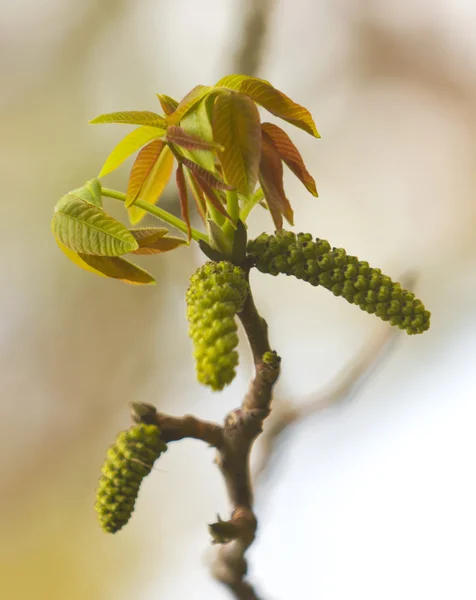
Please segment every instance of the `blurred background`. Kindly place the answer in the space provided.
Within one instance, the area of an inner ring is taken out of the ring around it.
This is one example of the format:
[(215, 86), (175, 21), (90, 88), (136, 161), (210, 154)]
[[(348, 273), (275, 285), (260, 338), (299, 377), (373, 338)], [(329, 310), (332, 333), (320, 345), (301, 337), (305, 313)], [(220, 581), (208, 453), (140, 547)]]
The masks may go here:
[[(150, 261), (158, 286), (140, 288), (99, 278), (75, 268), (59, 251), (49, 230), (53, 207), (60, 196), (94, 176), (127, 127), (91, 127), (86, 122), (98, 113), (134, 109), (158, 110), (155, 92), (181, 97), (198, 83), (212, 84), (227, 73), (242, 72), (263, 77), (311, 110), (323, 139), (318, 140), (287, 127), (317, 182), (320, 198), (314, 199), (291, 176), (286, 186), (296, 212), (296, 231), (311, 231), (397, 277), (409, 269), (419, 273), (413, 289), (432, 312), (432, 329), (423, 336), (408, 338), (401, 333), (395, 346), (346, 400), (295, 424), (282, 435), (270, 467), (256, 482), (256, 509), (260, 524), (258, 538), (249, 553), (251, 578), (264, 600), (311, 599), (329, 600), (474, 599), (476, 595), (475, 439), (476, 253), (476, 112), (476, 4), (468, 0), (97, 0), (23, 0), (0, 5), (0, 171), (3, 191), (0, 368), (2, 399), (0, 426), (0, 597), (12, 600), (81, 600), (226, 599), (228, 592), (210, 578), (208, 565), (213, 555), (206, 524), (228, 514), (227, 498), (210, 449), (190, 440), (172, 446), (143, 487), (135, 516), (121, 534), (109, 537), (99, 529), (93, 509), (95, 489), (105, 451), (120, 430), (129, 426), (129, 401), (149, 402), (174, 415), (189, 412), (217, 421), (240, 402), (252, 372), (249, 350), (242, 343), (240, 371), (234, 383), (223, 394), (213, 394), (196, 383), (185, 317), (184, 295), (190, 273), (204, 260), (197, 250), (181, 249)], [(307, 403), (335, 385), (337, 376), (386, 325), (327, 293), (293, 280), (252, 274), (257, 306), (269, 322), (272, 343), (283, 358), (283, 373), (276, 391), (276, 403)], [(249, 235), (273, 229), (267, 214), (256, 211)], [(128, 166), (107, 178), (107, 186), (125, 190)], [(169, 210), (177, 210), (172, 188), (162, 201)], [(110, 200), (111, 213), (122, 215)]]

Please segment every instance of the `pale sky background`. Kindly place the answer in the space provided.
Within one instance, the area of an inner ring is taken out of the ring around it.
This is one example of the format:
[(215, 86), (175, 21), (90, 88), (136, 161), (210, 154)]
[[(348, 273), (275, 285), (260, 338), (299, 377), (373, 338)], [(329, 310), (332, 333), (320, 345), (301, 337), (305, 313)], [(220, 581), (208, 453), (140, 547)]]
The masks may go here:
[[(287, 433), (266, 477), (255, 487), (259, 535), (249, 555), (250, 576), (265, 600), (419, 600), (476, 599), (475, 389), (476, 304), (476, 139), (476, 4), (468, 0), (275, 0), (258, 74), (310, 109), (323, 138), (319, 140), (287, 127), (317, 182), (320, 197), (314, 200), (297, 181), (286, 181), (296, 211), (296, 231), (311, 231), (395, 277), (410, 269), (419, 273), (415, 290), (432, 312), (432, 329), (421, 337), (401, 337), (392, 351), (347, 401), (294, 426)], [(229, 513), (225, 493), (210, 449), (190, 440), (171, 446), (143, 487), (134, 517), (120, 535), (108, 536), (99, 529), (93, 509), (95, 488), (104, 454), (119, 430), (129, 426), (128, 401), (150, 402), (176, 415), (190, 412), (218, 421), (241, 401), (251, 373), (250, 354), (243, 343), (238, 377), (223, 394), (214, 394), (196, 383), (183, 299), (189, 275), (204, 260), (198, 251), (181, 250), (152, 260), (158, 286), (143, 289), (109, 281), (77, 270), (59, 251), (49, 230), (53, 207), (60, 196), (94, 176), (126, 128), (87, 126), (87, 120), (104, 111), (157, 108), (156, 92), (181, 97), (197, 84), (212, 84), (234, 69), (235, 53), (243, 38), (245, 2), (237, 0), (103, 0), (24, 0), (0, 4), (0, 172), (3, 190), (0, 373), (4, 398), (0, 423), (0, 597), (10, 600), (87, 600), (226, 599), (228, 593), (211, 579), (206, 566), (213, 555), (206, 524)], [(276, 401), (305, 401), (333, 385), (335, 376), (385, 324), (325, 292), (297, 281), (252, 274), (256, 303), (269, 324), (272, 343), (283, 359), (283, 373), (276, 390)], [(249, 235), (273, 229), (265, 211), (254, 214)], [(125, 189), (127, 167), (107, 179), (107, 186)], [(173, 190), (162, 202), (174, 208)]]

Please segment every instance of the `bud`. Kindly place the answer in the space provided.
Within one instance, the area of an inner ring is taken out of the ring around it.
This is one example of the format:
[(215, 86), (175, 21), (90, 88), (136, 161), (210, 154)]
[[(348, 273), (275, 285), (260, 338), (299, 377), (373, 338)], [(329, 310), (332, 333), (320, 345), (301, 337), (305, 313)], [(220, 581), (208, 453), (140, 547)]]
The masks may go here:
[(254, 259), (256, 266), (261, 272), (273, 275), (283, 274), (292, 275), (315, 286), (319, 285), (331, 291), (334, 295), (343, 297), (350, 303), (357, 305), (368, 313), (376, 315), (410, 334), (418, 334), (430, 329), (430, 313), (412, 292), (403, 289), (399, 283), (395, 283), (378, 269), (371, 268), (367, 262), (359, 261), (357, 257), (347, 255), (343, 248), (331, 248), (329, 242), (317, 238), (314, 242), (310, 234), (297, 234), (287, 231), (280, 231), (273, 235), (263, 234), (248, 243), (248, 254)]
[(242, 309), (250, 288), (243, 270), (226, 261), (216, 263), (210, 261), (197, 270), (190, 279), (190, 285), (186, 296), (189, 325), (189, 334), (193, 341), (198, 380), (214, 390), (221, 390), (235, 378), (235, 367), (238, 363), (238, 355), (235, 349), (238, 345), (237, 326), (234, 315)]
[(114, 533), (120, 530), (129, 520), (132, 514), (142, 479), (149, 474), (155, 461), (167, 448), (166, 444), (160, 439), (160, 429), (154, 425), (138, 424), (119, 434), (114, 445), (108, 449), (97, 491), (95, 508), (102, 528), (107, 532)]

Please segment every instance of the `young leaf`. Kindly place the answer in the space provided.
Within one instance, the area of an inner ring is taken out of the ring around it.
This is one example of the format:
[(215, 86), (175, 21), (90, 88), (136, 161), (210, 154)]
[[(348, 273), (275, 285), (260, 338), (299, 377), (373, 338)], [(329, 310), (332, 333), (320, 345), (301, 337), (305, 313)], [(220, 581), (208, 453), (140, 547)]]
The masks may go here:
[(215, 151), (221, 147), (217, 143), (204, 140), (196, 136), (186, 132), (182, 127), (173, 125), (175, 126), (169, 126), (167, 130), (167, 141), (188, 150), (204, 150)]
[(206, 223), (206, 215), (207, 209), (206, 204), (203, 193), (196, 180), (192, 173), (187, 169), (184, 173), (189, 188), (194, 198), (197, 210), (204, 224)]
[(211, 260), (215, 262), (219, 262), (228, 260), (227, 256), (217, 250), (213, 248), (203, 240), (199, 240), (199, 246), (203, 253)]
[(255, 104), (248, 96), (238, 93), (225, 93), (218, 96), (215, 103), (213, 115), (213, 128), (215, 140), (222, 145), (223, 150), (218, 153), (226, 181), (235, 187), (238, 192), (249, 198), (254, 190), (258, 177), (261, 147), (261, 132), (259, 112)]
[(101, 209), (103, 208), (102, 197), (102, 190), (101, 185), (98, 179), (93, 179), (88, 181), (80, 188), (71, 191), (69, 194), (96, 206)]
[(317, 197), (318, 195), (314, 178), (309, 173), (298, 150), (289, 137), (281, 128), (271, 123), (262, 123), (262, 130), (268, 134), (282, 160), (288, 167), (304, 185), (313, 196)]
[(178, 101), (164, 94), (157, 94), (160, 103), (163, 110), (166, 115), (171, 115), (176, 109), (178, 105)]
[(134, 163), (130, 173), (128, 185), (126, 193), (126, 199), (125, 204), (126, 208), (130, 207), (134, 201), (138, 196), (142, 186), (146, 180), (161, 154), (165, 144), (162, 140), (155, 140), (143, 148), (139, 153)]
[[(208, 142), (214, 142), (213, 132), (211, 122), (211, 117), (213, 109), (214, 97), (207, 95), (196, 104), (180, 121), (180, 126), (188, 133)], [(215, 153), (209, 150), (192, 150), (190, 149), (183, 153), (183, 155), (210, 171), (215, 172)]]
[(173, 113), (167, 116), (166, 121), (169, 126), (178, 124), (187, 112), (209, 92), (212, 88), (209, 86), (197, 85), (182, 99)]
[(139, 228), (129, 229), (130, 233), (132, 234), (139, 244), (139, 248), (143, 245), (147, 245), (156, 241), (164, 237), (169, 231), (165, 228), (148, 227)]
[(181, 238), (170, 236), (166, 236), (159, 239), (152, 243), (144, 245), (140, 241), (140, 248), (134, 251), (133, 254), (142, 255), (158, 254), (170, 251), (184, 245), (188, 245), (187, 240)]
[(78, 253), (68, 248), (57, 240), (58, 245), (67, 257), (78, 266), (83, 269), (101, 276), (117, 279), (130, 284), (155, 284), (155, 281), (149, 273), (130, 262), (120, 257), (113, 257), (95, 256)]
[(183, 166), (180, 162), (176, 171), (176, 180), (180, 202), (182, 219), (184, 220), (187, 226), (188, 238), (189, 243), (191, 239), (191, 228), (189, 212), (188, 199), (187, 189), (185, 181), (183, 169)]
[(283, 214), (290, 224), (293, 224), (293, 212), (289, 202), (286, 197), (283, 184), (283, 168), (281, 159), (273, 143), (267, 133), (263, 131), (262, 136), (262, 148), (259, 177), (260, 183), (270, 211), (277, 230), (282, 229), (283, 222), (282, 216)]
[(124, 225), (108, 215), (96, 206), (67, 193), (56, 205), (52, 225), (53, 233), (58, 240), (73, 251), (81, 253), (102, 256), (118, 256), (132, 251), (138, 248), (138, 243)]
[(236, 230), (234, 233), (233, 246), (232, 245), (231, 261), (236, 265), (241, 265), (244, 261), (246, 257), (247, 239), (247, 230), (245, 224), (240, 220), (238, 220)]
[(196, 180), (199, 186), (212, 206), (222, 215), (232, 221), (231, 217), (226, 210), (223, 204), (217, 196), (217, 194), (220, 191), (213, 188), (209, 185), (208, 181), (204, 179), (198, 175), (196, 175)]
[(275, 88), (268, 82), (264, 80), (244, 75), (230, 75), (220, 80), (215, 87), (223, 87), (243, 93), (248, 95), (256, 102), (273, 114), (285, 120), (299, 128), (316, 137), (320, 137), (310, 112), (305, 108), (291, 100), (290, 98)]
[(144, 125), (162, 128), (166, 128), (165, 118), (151, 111), (121, 111), (119, 112), (109, 113), (100, 115), (89, 121), (90, 124), (107, 124), (112, 123), (123, 124)]
[(318, 196), (315, 181), (308, 171), (298, 150), (289, 137), (281, 128), (271, 123), (262, 123), (262, 130), (269, 136), (282, 160), (288, 167), (304, 185), (309, 192), (316, 197)]
[(208, 218), (207, 225), (207, 231), (209, 238), (211, 248), (217, 250), (225, 255), (229, 257), (231, 254), (232, 248), (232, 244), (230, 239), (226, 235), (220, 227), (212, 220)]
[(106, 160), (98, 177), (103, 177), (114, 170), (124, 162), (127, 158), (146, 144), (151, 141), (161, 137), (165, 134), (165, 130), (157, 127), (143, 126), (132, 131), (121, 140), (112, 151)]
[[(170, 178), (173, 169), (174, 157), (168, 146), (164, 145), (161, 152), (141, 186), (136, 198), (138, 197), (142, 200), (151, 204), (155, 204), (161, 195)], [(131, 224), (137, 224), (145, 216), (146, 212), (133, 205), (128, 208), (128, 211)]]
[(211, 187), (216, 189), (225, 190), (230, 190), (234, 189), (233, 186), (226, 183), (217, 177), (211, 172), (189, 159), (185, 157), (181, 157), (181, 161), (184, 165), (188, 167), (200, 182), (204, 181)]

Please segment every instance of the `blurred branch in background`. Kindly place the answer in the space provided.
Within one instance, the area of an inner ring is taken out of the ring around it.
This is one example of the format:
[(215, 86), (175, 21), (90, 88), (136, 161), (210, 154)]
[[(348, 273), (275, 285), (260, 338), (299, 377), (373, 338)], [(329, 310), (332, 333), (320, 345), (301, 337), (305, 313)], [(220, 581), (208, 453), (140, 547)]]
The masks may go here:
[(254, 76), (258, 74), (265, 50), (270, 21), (273, 8), (276, 0), (241, 0), (239, 5), (240, 17), (244, 16), (243, 24), (241, 28), (242, 36), (240, 45), (236, 52), (231, 72)]
[[(260, 438), (260, 452), (258, 461), (253, 470), (255, 479), (263, 479), (274, 464), (281, 444), (285, 435), (292, 426), (329, 408), (345, 402), (351, 401), (372, 373), (382, 361), (389, 358), (399, 338), (400, 330), (386, 326), (380, 328), (351, 362), (343, 367), (327, 391), (317, 394), (313, 394), (310, 398), (298, 401), (293, 401), (276, 398), (273, 403), (273, 409)], [(413, 289), (417, 280), (416, 273), (403, 275), (400, 279), (403, 286), (409, 290)]]

